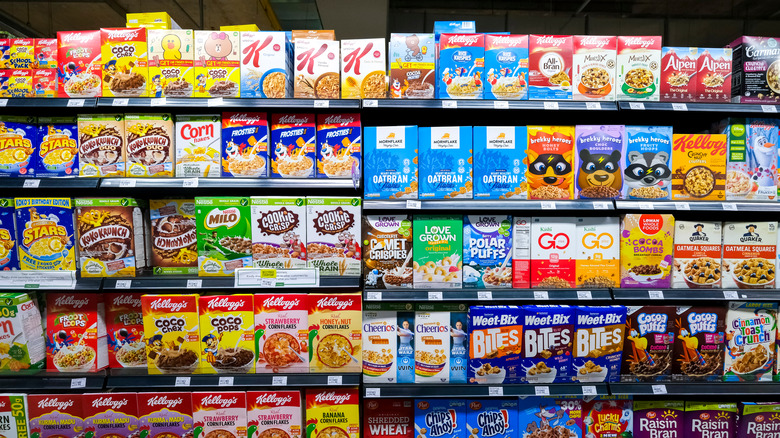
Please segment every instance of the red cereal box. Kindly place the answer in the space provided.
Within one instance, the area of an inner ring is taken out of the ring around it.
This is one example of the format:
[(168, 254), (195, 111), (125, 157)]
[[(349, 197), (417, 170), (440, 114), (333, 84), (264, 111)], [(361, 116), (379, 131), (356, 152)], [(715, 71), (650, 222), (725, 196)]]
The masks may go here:
[(660, 101), (692, 102), (696, 93), (696, 83), (698, 78), (693, 79), (697, 70), (698, 48), (694, 47), (663, 47), (662, 52), (661, 66)]
[(365, 431), (364, 438), (414, 438), (415, 432), (413, 425), (414, 415), (414, 409), (413, 400), (409, 399), (373, 399), (365, 401), (363, 412), (363, 422)]
[(303, 430), (303, 414), (301, 394), (299, 391), (249, 391), (247, 394), (248, 438), (301, 438)]
[(33, 72), (32, 93), (33, 97), (45, 97), (43, 98), (57, 97), (58, 84), (57, 77), (57, 69), (35, 69)]
[(700, 48), (697, 63), (697, 73), (695, 77), (695, 100), (701, 102), (730, 102), (731, 96), (732, 52), (732, 48)]
[(567, 217), (543, 218), (533, 217), (531, 228), (531, 287), (544, 289), (565, 288), (575, 288), (576, 272), (576, 223), (575, 218)]
[(109, 368), (146, 368), (146, 363), (143, 320), (141, 300), (142, 293), (123, 292), (105, 294), (107, 339), (109, 350)]
[(84, 430), (88, 435), (92, 432), (92, 438), (128, 438), (136, 434), (139, 426), (138, 421), (138, 406), (136, 393), (93, 393), (82, 395), (82, 407), (84, 419)]
[(193, 436), (192, 403), (191, 393), (166, 393), (162, 394), (155, 392), (153, 393), (137, 393), (139, 428), (141, 434), (149, 438), (184, 438)]
[(84, 436), (84, 425), (82, 405), (83, 394), (32, 394), (27, 396), (28, 406), (30, 436), (36, 438), (75, 438)]
[(247, 438), (247, 405), (245, 392), (192, 392), (193, 419), (195, 430), (193, 438)]
[(57, 38), (36, 38), (34, 44), (34, 57), (35, 57), (32, 68), (39, 69), (57, 69)]
[(57, 97), (72, 98), (98, 97), (102, 96), (101, 68), (101, 39), (99, 30), (89, 31), (57, 32), (57, 60), (58, 78)]
[(105, 368), (108, 364), (108, 355), (103, 295), (99, 294), (75, 293), (48, 293), (46, 297), (47, 321), (46, 330), (47, 369), (51, 371), (70, 372), (94, 372)]
[(529, 100), (572, 100), (572, 95), (571, 81), (573, 40), (571, 35), (529, 35)]
[(255, 340), (255, 349), (257, 353), (257, 373), (276, 373), (280, 372), (289, 373), (300, 372), (305, 373), (309, 371), (308, 318), (308, 294), (256, 294), (254, 298)]

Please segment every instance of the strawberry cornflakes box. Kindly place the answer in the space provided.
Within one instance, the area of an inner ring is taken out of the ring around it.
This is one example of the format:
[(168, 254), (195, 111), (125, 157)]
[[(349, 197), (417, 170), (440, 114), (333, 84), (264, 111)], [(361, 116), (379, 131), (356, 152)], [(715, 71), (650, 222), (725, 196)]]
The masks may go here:
[(57, 38), (36, 38), (34, 42), (34, 58), (33, 65), (29, 68), (36, 69), (57, 69)]
[(237, 294), (235, 295), (217, 295), (201, 296), (199, 300), (201, 351), (201, 358), (200, 371), (204, 373), (254, 373), (255, 358), (254, 331), (254, 303), (252, 294)]
[(99, 30), (89, 31), (57, 32), (57, 63), (58, 76), (57, 97), (74, 98), (99, 97), (102, 95), (101, 34)]
[(303, 410), (301, 392), (294, 389), (294, 391), (248, 391), (246, 395), (247, 399), (247, 421), (248, 427), (247, 438), (301, 438), (303, 431)]
[(255, 340), (255, 350), (258, 356), (257, 360), (256, 373), (307, 373), (309, 369), (308, 302), (306, 294), (258, 294), (254, 296)]
[(135, 434), (138, 429), (138, 406), (136, 393), (94, 393), (82, 395), (84, 418), (84, 424), (86, 432), (94, 432), (94, 438), (128, 438)]
[(318, 114), (317, 119), (317, 178), (354, 178), (361, 174), (361, 146), (362, 142), (360, 116), (357, 112), (352, 114)]
[(247, 401), (245, 392), (196, 392), (192, 393), (193, 420), (194, 430), (193, 438), (247, 438)]
[(137, 393), (139, 426), (142, 434), (146, 432), (148, 437), (156, 438), (184, 438), (193, 436), (192, 403), (191, 393), (169, 392), (162, 394), (155, 392), (145, 393)]
[(27, 396), (30, 438), (76, 438), (84, 435), (83, 395), (79, 394), (36, 394)]
[(325, 388), (321, 389), (306, 389), (306, 438), (348, 437), (353, 438), (360, 437), (359, 391), (357, 388), (339, 389)]
[(47, 322), (45, 335), (47, 348), (47, 369), (51, 371), (70, 372), (96, 372), (108, 366), (108, 354), (104, 305), (103, 296), (99, 294), (77, 293), (50, 293), (46, 295)]
[(106, 324), (109, 352), (109, 368), (146, 368), (146, 344), (144, 338), (144, 332), (141, 299), (142, 293), (138, 292), (119, 292), (105, 294), (106, 318)]

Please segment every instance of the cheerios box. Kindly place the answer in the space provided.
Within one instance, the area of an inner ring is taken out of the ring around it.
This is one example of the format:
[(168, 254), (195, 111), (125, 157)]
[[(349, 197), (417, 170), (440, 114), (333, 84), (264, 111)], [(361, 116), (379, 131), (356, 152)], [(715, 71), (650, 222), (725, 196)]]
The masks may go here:
[(413, 281), (415, 288), (435, 289), (440, 288), (461, 288), (462, 284), (463, 250), (463, 223), (462, 216), (414, 216), (413, 221), (413, 266), (414, 270)]
[(46, 294), (46, 327), (45, 336), (46, 342), (47, 370), (63, 372), (96, 372), (108, 366), (108, 352), (104, 301), (102, 295), (98, 294), (65, 292)]
[(718, 221), (681, 221), (677, 220), (674, 238), (674, 264), (672, 284), (674, 288), (695, 289), (720, 288), (722, 284), (722, 277), (724, 270), (722, 265), (723, 239), (722, 223)]
[(473, 153), (474, 198), (487, 199), (527, 199), (528, 191), (526, 179), (526, 165), (525, 161), (528, 137), (526, 126), (474, 126), (473, 131), (474, 144)]
[(576, 273), (576, 218), (570, 217), (559, 217), (549, 218), (533, 217), (531, 224), (531, 287), (540, 289), (571, 288), (575, 287)]
[(419, 171), (420, 175), (419, 198), (424, 199), (442, 199), (457, 198), (472, 199), (472, 126), (453, 126), (451, 127), (422, 127), (418, 129), (419, 141)]
[(247, 391), (247, 438), (264, 438), (276, 435), (291, 437), (302, 437), (304, 425), (303, 420), (303, 408), (301, 391), (297, 390), (284, 391), (276, 390), (268, 391)]
[(387, 95), (387, 84), (386, 43), (384, 38), (376, 38), (372, 39), (353, 39), (341, 40), (341, 99), (384, 99)]
[(227, 392), (222, 391), (218, 392), (192, 392), (192, 399), (194, 434), (192, 438), (248, 438), (247, 433), (247, 406), (246, 393), (242, 391), (233, 391)]
[(660, 91), (662, 36), (619, 36), (617, 46), (617, 66), (616, 95), (618, 101), (633, 100), (659, 101)]
[(192, 406), (191, 392), (168, 392), (162, 393), (154, 392), (142, 393), (137, 394), (140, 430), (148, 430), (148, 436), (155, 437), (164, 434), (170, 438), (182, 438), (193, 435)]
[(5, 393), (0, 395), (0, 420), (3, 425), (3, 431), (5, 438), (25, 438), (29, 436), (27, 394), (21, 394)]
[(199, 276), (233, 276), (236, 269), (252, 266), (251, 212), (250, 199), (246, 197), (200, 197), (195, 199), (195, 214), (197, 227), (198, 269)]
[(77, 98), (98, 97), (102, 96), (102, 75), (103, 65), (101, 61), (101, 30), (86, 30), (88, 31), (57, 32), (57, 68), (58, 74), (57, 97), (68, 98)]
[(133, 28), (104, 28), (100, 29), (101, 39), (101, 56), (103, 96), (110, 97), (144, 97), (148, 95), (148, 60), (147, 37), (145, 28), (137, 27)]
[(624, 306), (575, 306), (575, 320), (574, 343), (571, 368), (570, 374), (573, 380), (581, 383), (592, 382), (616, 382), (620, 380), (621, 364), (627, 311)]
[(467, 401), (464, 399), (415, 398), (414, 425), (415, 429), (419, 432), (419, 436), (426, 438), (459, 438), (467, 436), (472, 431), (467, 431)]
[(575, 132), (575, 166), (577, 174), (575, 188), (577, 199), (619, 199), (622, 193), (623, 183), (623, 164), (625, 153), (625, 130), (623, 125), (577, 125)]
[(527, 155), (523, 162), (526, 166), (526, 177), (528, 185), (528, 199), (573, 199), (574, 187), (574, 148), (575, 126), (528, 126), (528, 131)]
[(468, 383), (489, 384), (520, 383), (524, 373), (521, 366), (522, 356), (523, 330), (523, 309), (517, 306), (505, 305), (498, 306), (470, 306), (468, 312), (470, 333), (469, 340)]
[(753, 289), (772, 289), (777, 284), (775, 278), (775, 257), (777, 249), (778, 223), (774, 221), (753, 221), (749, 222), (724, 222), (723, 227), (723, 273), (722, 284), (724, 288)]
[(306, 197), (306, 211), (307, 267), (316, 268), (321, 276), (360, 276), (362, 267), (361, 244), (361, 198), (314, 197)]
[(472, 435), (478, 438), (496, 437), (497, 438), (512, 438), (517, 437), (521, 429), (518, 417), (518, 400), (497, 399), (492, 399), (467, 400), (467, 413), (466, 417), (468, 427), (474, 427), (470, 431)]
[(415, 383), (467, 383), (468, 353), (468, 317), (466, 305), (448, 303), (450, 304), (420, 304), (416, 305), (415, 322)]
[(15, 221), (14, 200), (11, 198), (0, 198), (0, 270), (7, 271), (20, 269), (19, 262)]
[(193, 31), (188, 29), (184, 30), (180, 29), (173, 30), (167, 29), (147, 29), (149, 71), (148, 92), (150, 97), (154, 98), (171, 97), (191, 97), (194, 89), (194, 48)]
[(352, 438), (361, 436), (360, 419), (360, 392), (358, 388), (323, 388), (319, 389), (306, 389), (306, 438), (322, 438), (329, 437)]
[(126, 173), (126, 136), (124, 114), (80, 114), (77, 120), (79, 141), (79, 176), (86, 177), (124, 177)]
[(367, 199), (418, 199), (418, 126), (383, 126), (381, 127), (364, 127), (364, 143), (363, 166), (365, 192), (363, 196)]
[(725, 200), (727, 148), (727, 136), (723, 134), (673, 134), (673, 150), (672, 199), (679, 201), (693, 201), (706, 200), (721, 201)]
[(674, 227), (675, 219), (671, 214), (627, 214), (622, 217), (620, 241), (620, 273), (621, 277), (620, 288), (645, 288), (649, 287), (666, 288), (671, 287), (673, 260)]
[(361, 174), (361, 147), (362, 143), (360, 114), (356, 113), (346, 114), (318, 114), (317, 119), (317, 147), (316, 151), (317, 167), (317, 178), (352, 178), (357, 180)]
[(253, 294), (235, 294), (233, 295), (216, 295), (200, 296), (198, 305), (199, 313), (201, 361), (199, 368), (200, 372), (207, 373), (254, 373), (255, 369), (254, 314), (254, 305)]
[(269, 176), (268, 153), (269, 133), (266, 113), (258, 112), (231, 112), (222, 114), (222, 126), (221, 139), (222, 143), (221, 166), (221, 177), (265, 178)]
[(307, 301), (309, 308), (309, 372), (317, 373), (348, 372), (362, 372), (362, 359), (362, 303), (361, 294), (357, 293), (341, 294), (310, 294)]
[(142, 292), (118, 292), (105, 294), (104, 298), (106, 310), (106, 323), (109, 351), (109, 368), (146, 368), (147, 364), (146, 355), (146, 342), (144, 335), (143, 319), (141, 298)]
[(0, 362), (0, 370), (5, 373), (26, 370), (40, 370), (45, 369), (46, 361), (46, 344), (42, 327), (43, 319), (37, 303), (37, 295), (25, 293), (5, 293), (0, 295), (0, 313), (5, 316), (0, 316), (0, 346), (6, 355)]
[(35, 177), (36, 163), (37, 130), (35, 117), (19, 116), (0, 116), (0, 177)]
[(226, 31), (194, 30), (194, 65), (195, 87), (192, 97), (240, 97), (240, 92), (240, 33), (236, 31)]
[(586, 288), (598, 288), (617, 287), (620, 282), (620, 233), (619, 218), (613, 217), (579, 217), (576, 223), (576, 286)]
[(502, 215), (464, 215), (463, 242), (464, 265), (463, 270), (463, 288), (508, 288), (512, 286), (512, 235), (513, 225), (512, 216)]
[(147, 368), (149, 374), (193, 373), (199, 364), (200, 349), (198, 299), (198, 294), (170, 294), (168, 295), (143, 295), (141, 299), (146, 347)]
[(273, 114), (271, 120), (271, 139), (269, 152), (271, 163), (270, 172), (271, 178), (315, 178), (316, 140), (316, 127), (314, 114)]
[(74, 242), (75, 242), (74, 218), (72, 202), (71, 198), (15, 198), (15, 211), (16, 239), (21, 270), (76, 270)]
[(241, 97), (282, 98), (291, 98), (293, 94), (292, 83), (292, 72), (293, 54), (292, 43), (285, 32), (251, 31), (242, 31), (240, 35), (241, 49)]
[(367, 303), (364, 306), (362, 318), (362, 342), (363, 354), (362, 363), (363, 381), (369, 383), (400, 383), (400, 375), (398, 357), (398, 312), (413, 309), (413, 305), (409, 303)]
[(82, 395), (85, 430), (90, 431), (94, 430), (96, 435), (101, 438), (116, 437), (128, 437), (138, 433), (139, 427), (137, 394), (133, 392), (114, 392), (110, 393), (88, 393)]
[(212, 178), (220, 176), (221, 152), (221, 138), (220, 115), (216, 114), (199, 115), (176, 115), (175, 122), (176, 139), (175, 144), (176, 170), (175, 177), (207, 177)]
[(439, 37), (436, 94), (437, 98), (444, 99), (482, 99), (483, 95), (485, 75), (484, 67), (485, 59), (485, 34), (458, 34), (442, 33)]
[(35, 161), (36, 165), (35, 176), (42, 177), (77, 176), (79, 172), (78, 153), (78, 130), (75, 117), (38, 117), (37, 145)]
[(27, 396), (29, 424), (29, 435), (38, 438), (79, 438), (84, 432), (83, 394), (31, 394)]
[(489, 99), (528, 100), (528, 35), (485, 35), (485, 39), (484, 98)]
[(309, 373), (309, 330), (308, 315), (309, 307), (307, 294), (272, 294), (268, 293), (254, 295), (255, 332), (254, 336), (257, 354), (256, 373)]
[(283, 269), (300, 268), (306, 267), (307, 252), (306, 247), (306, 207), (304, 198), (288, 197), (252, 197), (250, 201), (251, 205), (252, 244), (253, 266), (261, 268)]
[(627, 199), (657, 199), (661, 200), (670, 198), (672, 178), (672, 126), (626, 126), (626, 148), (624, 168), (623, 197)]
[(525, 382), (535, 384), (571, 381), (571, 364), (575, 329), (575, 315), (574, 308), (566, 305), (549, 306), (543, 305), (523, 306), (523, 326), (522, 361), (520, 369), (521, 379)]

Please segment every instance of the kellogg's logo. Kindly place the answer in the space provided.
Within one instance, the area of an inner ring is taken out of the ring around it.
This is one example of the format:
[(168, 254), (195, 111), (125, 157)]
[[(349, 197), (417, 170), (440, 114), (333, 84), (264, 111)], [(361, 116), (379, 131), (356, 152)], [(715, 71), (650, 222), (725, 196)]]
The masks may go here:
[(327, 298), (322, 298), (317, 301), (317, 307), (322, 308), (335, 308), (338, 310), (343, 310), (348, 308), (352, 306), (354, 301), (352, 299), (344, 300), (340, 300), (336, 297), (329, 297)]
[(686, 152), (689, 154), (698, 152), (703, 155), (726, 155), (726, 142), (723, 135), (719, 135), (718, 139), (714, 139), (712, 135), (708, 134), (689, 134), (685, 135), (675, 135), (673, 142), (673, 151)]
[(107, 30), (107, 38), (111, 40), (119, 40), (128, 41), (135, 40), (139, 38), (140, 29), (133, 30), (127, 29), (123, 29), (119, 30)]
[(579, 40), (580, 46), (586, 46), (592, 48), (603, 48), (610, 44), (610, 37), (600, 38), (596, 36), (587, 36)]
[(225, 311), (234, 311), (241, 307), (245, 303), (241, 300), (233, 300), (229, 297), (221, 297), (208, 300), (207, 304), (208, 308), (213, 309), (217, 309)]
[(318, 403), (327, 402), (334, 404), (343, 404), (348, 401), (352, 398), (351, 394), (338, 394), (332, 391), (330, 392), (322, 392), (318, 393), (315, 397), (315, 401)]
[(222, 408), (230, 407), (234, 405), (238, 402), (238, 398), (234, 397), (228, 398), (224, 398), (219, 394), (207, 396), (201, 400), (201, 406), (218, 406)]
[(86, 44), (90, 42), (95, 39), (99, 35), (94, 33), (88, 32), (74, 32), (70, 33), (59, 34), (59, 38), (62, 42), (69, 43), (73, 43)]
[(471, 46), (476, 45), (482, 35), (476, 34), (458, 34), (449, 37), (447, 42), (450, 44), (460, 44), (466, 46)]
[(133, 297), (133, 295), (123, 294), (115, 297), (114, 296), (113, 303), (114, 306), (127, 306), (135, 308), (141, 308), (141, 299)]
[(324, 124), (339, 124), (345, 126), (354, 123), (354, 117), (335, 114), (337, 115), (330, 115), (325, 118)]
[(354, 215), (351, 213), (342, 209), (342, 207), (337, 207), (336, 209), (324, 211), (318, 214), (314, 221), (314, 226), (319, 234), (337, 234), (341, 232), (349, 230), (355, 223)]
[(566, 43), (566, 38), (555, 38), (551, 36), (540, 36), (536, 38), (536, 44), (540, 45), (544, 45), (556, 47), (561, 46)]
[(155, 396), (147, 400), (147, 405), (153, 407), (159, 406), (163, 406), (169, 409), (172, 409), (182, 404), (184, 400), (180, 397), (176, 398), (170, 398), (165, 395)]
[(264, 405), (285, 406), (292, 402), (292, 396), (288, 395), (283, 396), (279, 396), (275, 393), (263, 393), (256, 398), (256, 404), (260, 405)]
[(257, 124), (265, 119), (263, 119), (261, 117), (247, 113), (235, 113), (230, 116), (229, 120), (231, 124)]
[(170, 298), (160, 298), (151, 302), (150, 308), (154, 310), (166, 310), (175, 313), (181, 311), (187, 307), (189, 303), (186, 301), (175, 301)]
[(656, 40), (651, 38), (647, 39), (639, 37), (624, 37), (622, 40), (623, 45), (631, 47), (647, 48), (652, 46), (656, 44)]
[(271, 296), (273, 297), (266, 298), (263, 302), (263, 308), (281, 308), (285, 310), (289, 310), (300, 305), (300, 299), (286, 300), (281, 296)]
[(493, 37), (492, 42), (492, 46), (513, 47), (518, 47), (526, 45), (526, 38), (524, 37), (498, 36), (497, 37)]
[(79, 309), (89, 304), (89, 298), (80, 299), (76, 299), (74, 295), (61, 295), (55, 299), (55, 305), (60, 306), (66, 306), (71, 307), (75, 309)]
[(114, 399), (110, 397), (99, 397), (92, 401), (92, 407), (96, 409), (99, 408), (109, 408), (114, 410), (118, 410), (129, 403), (127, 399)]
[(54, 408), (59, 411), (63, 411), (70, 407), (72, 407), (74, 404), (73, 400), (67, 400), (61, 401), (57, 398), (45, 398), (40, 400), (37, 405), (39, 409)]
[(289, 114), (291, 115), (285, 115), (281, 116), (278, 120), (278, 124), (285, 124), (299, 126), (305, 124), (311, 123), (311, 120), (307, 117), (298, 117), (295, 115)]

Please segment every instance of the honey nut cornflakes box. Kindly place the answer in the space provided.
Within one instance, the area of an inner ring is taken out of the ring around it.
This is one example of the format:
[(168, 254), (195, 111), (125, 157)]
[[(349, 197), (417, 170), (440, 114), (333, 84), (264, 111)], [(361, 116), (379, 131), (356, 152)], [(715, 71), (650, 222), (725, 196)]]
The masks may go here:
[(7, 271), (20, 269), (18, 254), (16, 229), (15, 222), (14, 200), (10, 198), (0, 198), (0, 270)]
[(672, 284), (674, 288), (691, 289), (721, 288), (724, 268), (722, 265), (723, 239), (722, 223), (709, 221), (677, 221), (674, 237), (674, 264)]
[(571, 288), (576, 286), (576, 256), (577, 252), (576, 231), (576, 218), (570, 217), (533, 217), (531, 223), (531, 241), (530, 274), (531, 288)]
[(39, 98), (52, 98), (57, 97), (58, 85), (57, 81), (58, 79), (58, 71), (55, 69), (36, 69), (32, 71), (32, 97)]
[(376, 399), (364, 402), (363, 412), (364, 436), (367, 438), (414, 438), (415, 432), (413, 425), (414, 421), (414, 399)]
[(213, 295), (203, 296), (199, 298), (201, 357), (200, 371), (206, 373), (254, 373), (255, 366), (254, 317), (254, 302), (252, 294), (238, 294), (234, 295)]
[(624, 169), (622, 165), (625, 153), (625, 130), (623, 125), (578, 125), (575, 130), (575, 167), (577, 171), (575, 190), (577, 199), (619, 199), (622, 194)]
[(316, 152), (317, 162), (317, 178), (358, 178), (361, 173), (361, 147), (362, 143), (360, 113), (349, 113), (345, 114), (317, 114), (317, 148)]
[(659, 101), (660, 89), (662, 40), (662, 36), (619, 36), (617, 44), (617, 66), (616, 95), (618, 101), (633, 100)]
[(238, 177), (265, 178), (269, 176), (268, 154), (269, 134), (266, 113), (252, 112), (233, 112), (222, 114), (222, 158), (221, 177)]
[(173, 177), (175, 168), (174, 123), (170, 114), (125, 114), (126, 148), (126, 176), (131, 177)]
[(364, 147), (363, 166), (365, 191), (363, 197), (375, 199), (417, 199), (418, 193), (418, 160), (417, 153), (418, 147), (417, 126), (395, 126), (393, 127), (364, 127)]
[(467, 426), (467, 403), (465, 399), (415, 398), (414, 424), (415, 430), (426, 430), (425, 434), (419, 433), (424, 438), (459, 438), (468, 435)]
[(35, 117), (17, 116), (0, 116), (0, 177), (35, 177), (36, 163), (37, 130)]
[(195, 201), (195, 210), (197, 237), (198, 259), (198, 275), (203, 276), (233, 276), (236, 269), (252, 266), (252, 233), (250, 200), (246, 197), (197, 197)]
[(670, 306), (627, 306), (626, 324), (621, 371), (621, 382), (647, 382), (666, 381), (670, 380), (675, 339), (674, 320), (677, 308)]
[(726, 351), (724, 363), (724, 381), (769, 381), (773, 380), (774, 363), (776, 359), (774, 351), (777, 327), (777, 314), (778, 308), (776, 303), (746, 302), (729, 302), (726, 317)]
[(683, 434), (692, 438), (706, 438), (712, 436), (711, 434), (717, 434), (725, 438), (736, 438), (738, 410), (737, 403), (719, 402), (713, 401), (709, 402), (705, 401), (685, 401), (685, 426)]
[(153, 98), (172, 97), (191, 97), (195, 86), (194, 77), (194, 36), (192, 30), (152, 29), (147, 29), (148, 51), (148, 95)]
[(341, 99), (384, 99), (387, 95), (387, 85), (386, 46), (384, 38), (376, 38), (372, 39), (353, 39), (341, 40)]
[(650, 438), (656, 436), (679, 436), (683, 435), (684, 423), (684, 401), (670, 401), (662, 400), (644, 401), (636, 400), (634, 404), (633, 420), (634, 424), (634, 436), (641, 438)]
[(573, 41), (571, 35), (529, 35), (529, 100), (572, 100), (572, 95), (571, 81)]
[(575, 322), (575, 315), (574, 308), (565, 305), (551, 306), (535, 305), (537, 306), (523, 306), (523, 328), (522, 359), (520, 371), (522, 381), (533, 384), (571, 381), (571, 368)]
[(361, 198), (311, 197), (306, 197), (306, 207), (307, 267), (318, 269), (321, 276), (361, 276), (362, 261), (361, 250)]
[(242, 31), (240, 35), (241, 51), (241, 85), (240, 89), (241, 97), (278, 98), (293, 98), (292, 79), (293, 50), (291, 41), (285, 32), (249, 31)]
[(108, 97), (143, 97), (148, 96), (148, 63), (147, 32), (145, 28), (133, 27), (135, 28), (104, 28), (100, 29), (102, 78), (103, 96)]
[(355, 388), (339, 389), (324, 388), (320, 389), (306, 389), (306, 438), (357, 438), (361, 436), (359, 390)]
[(6, 393), (0, 395), (0, 424), (2, 424), (3, 435), (9, 438), (29, 438), (27, 394), (12, 394)]
[(86, 98), (102, 96), (102, 73), (103, 67), (101, 49), (101, 30), (89, 30), (87, 31), (57, 32), (57, 68), (58, 74), (57, 97), (68, 98)]
[(297, 373), (308, 373), (310, 352), (309, 345), (309, 330), (308, 315), (309, 308), (308, 294), (286, 294), (255, 294), (254, 299), (254, 313), (255, 329), (254, 336), (257, 355), (256, 368), (256, 373), (278, 373), (282, 372)]
[(575, 35), (573, 39), (572, 68), (572, 96), (575, 101), (615, 101), (615, 86), (617, 47), (617, 36)]
[(623, 195), (624, 199), (669, 199), (671, 194), (672, 172), (672, 135), (673, 128), (669, 126), (626, 126), (626, 154), (625, 152)]
[(271, 145), (269, 152), (271, 163), (270, 172), (271, 178), (315, 178), (316, 144), (316, 124), (314, 114), (273, 114), (271, 120)]
[(414, 268), (410, 265), (413, 241), (412, 228), (412, 217), (408, 215), (388, 216), (376, 215), (363, 216), (363, 243), (364, 287), (370, 289), (412, 288)]
[(79, 172), (78, 153), (78, 129), (75, 117), (39, 117), (36, 140), (35, 176), (43, 177), (77, 176)]
[(474, 198), (487, 199), (527, 199), (528, 193), (525, 163), (527, 144), (527, 128), (523, 126), (474, 126), (473, 131), (474, 144), (473, 153)]
[(513, 225), (512, 216), (502, 215), (466, 215), (463, 219), (463, 255), (463, 284), (464, 288), (510, 288), (512, 283), (512, 233)]
[(167, 199), (159, 200), (151, 199), (149, 203), (149, 212), (151, 224), (151, 247), (150, 264), (155, 275), (180, 274), (197, 274), (198, 261), (195, 210), (195, 204), (194, 199)]
[(137, 262), (144, 260), (143, 251), (145, 238), (143, 232), (143, 213), (137, 201), (131, 198), (75, 198), (78, 239), (78, 250), (80, 257), (80, 272), (83, 277), (135, 277)]
[(644, 288), (649, 287), (670, 288), (672, 280), (674, 232), (674, 216), (667, 214), (627, 214), (622, 217), (621, 223), (620, 252), (620, 273), (621, 277), (620, 288)]
[(147, 367), (149, 374), (159, 374), (192, 373), (197, 369), (199, 362), (200, 343), (199, 328), (198, 295), (194, 294), (180, 294), (176, 295), (142, 295), (142, 307), (144, 330), (144, 339), (146, 346)]
[(362, 372), (362, 348), (361, 344), (362, 334), (361, 294), (347, 294), (310, 294), (308, 299), (309, 311), (309, 372), (317, 373), (328, 372)]
[(4, 372), (11, 371), (45, 369), (46, 347), (43, 334), (41, 313), (38, 308), (35, 296), (24, 293), (5, 293), (0, 295), (0, 314), (5, 316), (0, 317), (0, 350), (5, 355), (0, 361), (0, 370)]
[(485, 72), (484, 68), (485, 60), (485, 34), (462, 34), (442, 33), (439, 38), (437, 65), (437, 98), (444, 99), (482, 99), (484, 88)]
[(33, 97), (34, 70), (0, 70), (0, 97), (10, 98), (11, 97), (22, 98)]
[(413, 232), (413, 283), (416, 288), (434, 289), (439, 288), (462, 288), (463, 250), (463, 223), (462, 216), (415, 216)]
[(82, 399), (83, 394), (31, 394), (27, 396), (29, 427), (29, 436), (36, 438), (76, 438), (84, 433), (84, 427)]
[(240, 40), (238, 31), (224, 31), (194, 30), (194, 67), (195, 85), (193, 97), (239, 97), (241, 77), (240, 72)]
[(184, 438), (188, 436), (193, 436), (192, 403), (191, 392), (167, 392), (163, 394), (155, 392), (146, 393), (142, 392), (137, 394), (139, 423), (141, 432), (146, 431), (150, 437), (166, 436), (170, 438)]
[(388, 45), (389, 79), (389, 97), (396, 99), (429, 99), (434, 98), (434, 85), (436, 81), (434, 70), (436, 59), (434, 34), (412, 33), (392, 33)]
[(301, 392), (294, 389), (294, 391), (248, 391), (246, 395), (247, 399), (247, 438), (270, 438), (276, 436), (287, 438), (302, 438), (303, 430), (303, 408)]
[(253, 197), (250, 199), (251, 209), (252, 243), (253, 266), (261, 268), (286, 269), (306, 267), (307, 252), (306, 247), (306, 207), (304, 198), (288, 197)]
[(82, 395), (82, 399), (84, 414), (84, 426), (87, 431), (94, 431), (95, 438), (105, 438), (128, 437), (138, 433), (139, 427), (137, 393), (123, 393), (92, 393)]
[(57, 38), (35, 38), (34, 45), (34, 53), (35, 57), (30, 68), (35, 69), (57, 69)]
[(175, 128), (176, 134), (175, 145), (176, 169), (175, 173), (176, 177), (207, 177), (212, 178), (220, 176), (221, 139), (220, 114), (208, 114), (206, 115), (177, 115), (175, 119)]
[(693, 102), (697, 94), (697, 83), (699, 78), (692, 79), (697, 72), (697, 60), (699, 56), (699, 48), (695, 47), (668, 47), (664, 46), (662, 50), (661, 66), (660, 101)]
[(576, 218), (576, 252), (575, 270), (577, 287), (590, 288), (616, 287), (620, 282), (620, 233), (619, 218), (614, 217), (590, 218)]
[(470, 431), (477, 438), (497, 437), (500, 438), (511, 438), (516, 437), (520, 430), (520, 424), (518, 420), (518, 400), (481, 399), (479, 400), (467, 400), (467, 425), (475, 428)]
[(420, 176), (419, 197), (427, 199), (472, 198), (472, 128), (468, 126), (452, 126), (450, 127), (422, 127), (418, 129), (419, 151), (419, 172)]
[(674, 166), (672, 176), (672, 199), (681, 201), (688, 200), (694, 201), (703, 200), (711, 200), (720, 201), (725, 200), (727, 148), (728, 137), (723, 134), (673, 134), (673, 160)]
[(528, 199), (573, 199), (574, 187), (574, 148), (575, 126), (527, 126), (528, 137), (527, 156), (523, 162), (526, 166), (526, 179), (528, 183)]
[(674, 359), (672, 363), (672, 379), (678, 381), (713, 381), (718, 382), (723, 379), (723, 369), (726, 346), (726, 308), (722, 306), (678, 306), (674, 323), (674, 328), (676, 335), (674, 350)]
[(193, 419), (194, 431), (193, 438), (247, 438), (247, 407), (246, 392), (192, 392)]
[(522, 371), (523, 309), (517, 306), (500, 305), (502, 306), (470, 306), (468, 312), (470, 333), (469, 338), (468, 383), (487, 384), (521, 383)]
[(777, 222), (754, 221), (756, 222), (724, 222), (723, 227), (723, 261), (722, 284), (723, 288), (754, 289), (767, 289), (775, 287), (776, 266), (774, 257), (777, 253), (777, 237), (778, 233)]
[(104, 294), (105, 306), (107, 338), (109, 350), (109, 368), (146, 368), (146, 344), (144, 336), (143, 317), (141, 299), (142, 293), (138, 292), (117, 292)]
[(63, 372), (96, 372), (108, 366), (108, 353), (105, 317), (105, 307), (103, 296), (99, 294), (77, 293), (69, 292), (65, 293), (50, 293), (46, 295), (46, 327), (45, 338), (46, 342), (47, 370)]
[(126, 168), (125, 126), (124, 115), (120, 114), (80, 114), (78, 118), (79, 152), (79, 176), (86, 177), (124, 177)]
[(18, 248), (19, 261), (21, 270), (76, 270), (74, 242), (75, 233), (73, 220), (74, 216), (71, 198), (15, 198), (16, 243)]
[(580, 382), (616, 382), (620, 380), (621, 365), (626, 318), (626, 308), (622, 306), (574, 306), (575, 318), (574, 341), (571, 370), (572, 380)]
[(310, 99), (339, 99), (341, 95), (340, 88), (340, 41), (303, 38), (293, 38), (294, 52), (294, 97)]
[(484, 99), (528, 100), (528, 35), (485, 35), (485, 58), (484, 71), (486, 81), (484, 85)]
[(512, 288), (529, 288), (531, 276), (530, 266), (531, 258), (531, 217), (513, 216), (512, 271), (513, 278), (512, 283)]

